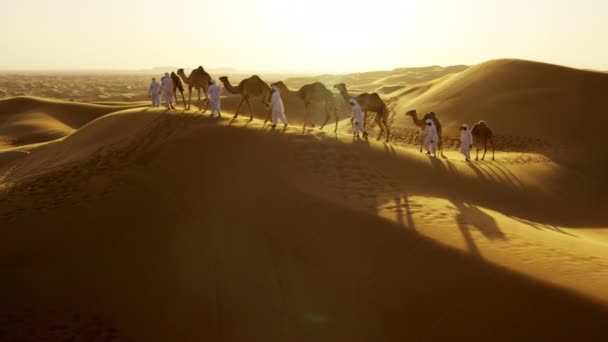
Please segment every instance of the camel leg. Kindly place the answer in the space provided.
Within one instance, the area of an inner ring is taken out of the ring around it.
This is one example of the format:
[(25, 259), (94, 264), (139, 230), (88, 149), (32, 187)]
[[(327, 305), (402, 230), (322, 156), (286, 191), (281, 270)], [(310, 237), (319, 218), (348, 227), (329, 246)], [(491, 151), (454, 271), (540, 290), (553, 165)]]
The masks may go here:
[(337, 109), (334, 109), (335, 126), (334, 133), (336, 133), (338, 129), (338, 124), (339, 120), (338, 113)]
[(264, 125), (269, 121), (273, 120), (272, 119), (272, 109), (270, 105), (270, 102), (266, 101), (264, 97), (262, 97), (262, 102), (265, 108), (267, 108), (267, 113), (265, 118)]
[(202, 112), (202, 114), (205, 114), (209, 107), (209, 104), (210, 102), (208, 97), (205, 92), (205, 106)]
[(268, 107), (267, 109), (267, 113), (264, 121), (264, 124), (265, 126), (268, 121), (272, 121), (272, 108)]
[(480, 148), (477, 146), (475, 146), (476, 152), (476, 156), (475, 160), (477, 161), (480, 159), (478, 158), (479, 150)]
[(208, 86), (207, 88), (203, 88), (203, 93), (205, 97), (205, 106), (203, 110), (202, 114), (205, 114), (209, 107), (209, 103), (210, 103), (208, 95)]
[(390, 129), (386, 119), (384, 119), (383, 122), (384, 125), (386, 130), (387, 134), (386, 142), (388, 143), (390, 140)]
[(320, 130), (323, 130), (324, 127), (329, 120), (330, 118), (330, 112), (329, 107), (328, 109), (326, 105), (325, 109), (326, 117), (321, 127), (320, 126)]
[(245, 99), (245, 100), (248, 106), (250, 113), (250, 121), (254, 120), (253, 119), (253, 114), (252, 107), (248, 98)]
[(186, 102), (185, 98), (184, 93), (183, 91), (180, 91), (182, 98), (184, 106), (185, 109), (186, 107)]
[(245, 97), (243, 97), (237, 108), (237, 110), (235, 114), (234, 118), (237, 118), (239, 115), (240, 109), (242, 105), (245, 100)]
[(309, 112), (309, 103), (305, 103), (305, 114), (303, 128), (304, 130), (306, 127), (308, 122)]
[(192, 90), (192, 86), (189, 86), (189, 95), (188, 104), (186, 109), (189, 110), (190, 108), (191, 102)]
[(377, 140), (380, 140), (381, 137), (384, 132), (384, 126), (382, 122), (381, 123), (381, 118), (377, 115), (376, 114), (375, 121), (377, 125), (379, 130), (379, 134), (377, 138)]
[(493, 141), (493, 139), (490, 139), (490, 141), (492, 148), (492, 153), (493, 151), (492, 157), (493, 162), (495, 159), (495, 147)]
[(487, 151), (487, 141), (484, 141), (484, 152), (482, 156), (481, 160), (485, 160), (485, 156)]
[(424, 142), (424, 136), (422, 132), (422, 131), (419, 132), (420, 138), (420, 152), (423, 152)]
[(439, 136), (438, 141), (438, 147), (441, 157), (446, 158), (446, 157), (443, 152), (443, 141), (442, 136)]
[(199, 111), (202, 110), (201, 95), (201, 89), (199, 88), (197, 88), (198, 102)]

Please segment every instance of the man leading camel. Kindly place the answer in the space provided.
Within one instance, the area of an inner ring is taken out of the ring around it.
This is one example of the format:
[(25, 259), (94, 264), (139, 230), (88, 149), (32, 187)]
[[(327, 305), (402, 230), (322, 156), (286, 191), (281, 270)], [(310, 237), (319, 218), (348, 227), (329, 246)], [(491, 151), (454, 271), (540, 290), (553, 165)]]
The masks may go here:
[(164, 100), (165, 100), (166, 104), (166, 108), (170, 109), (174, 109), (173, 100), (173, 92), (174, 86), (173, 81), (169, 74), (170, 73), (165, 73), (164, 77), (161, 80), (161, 88)]
[(272, 86), (271, 90), (272, 92), (270, 107), (269, 109), (272, 110), (272, 116), (273, 124), (271, 127), (275, 128), (279, 120), (284, 124), (284, 128), (288, 126), (284, 111), (284, 105), (279, 90), (276, 86)]
[(363, 136), (363, 138), (367, 138), (367, 132), (365, 131), (364, 124), (365, 118), (362, 109), (358, 103), (355, 99), (351, 98), (349, 102), (352, 107), (352, 117), (354, 120), (353, 131), (357, 138), (360, 138), (360, 132)]
[(221, 116), (220, 95), (221, 89), (217, 84), (215, 80), (211, 80), (210, 83), (210, 87), (209, 85), (207, 96), (209, 99), (211, 107), (211, 116), (217, 114), (219, 119)]
[(437, 156), (438, 142), (438, 137), (437, 130), (432, 119), (426, 119), (426, 126), (424, 130), (426, 135), (424, 140), (425, 146), (427, 150), (427, 154), (431, 154), (435, 157)]
[(470, 130), (467, 124), (463, 124), (460, 128), (460, 151), (465, 157), (467, 162), (471, 161), (470, 160), (470, 151), (473, 144), (473, 138)]

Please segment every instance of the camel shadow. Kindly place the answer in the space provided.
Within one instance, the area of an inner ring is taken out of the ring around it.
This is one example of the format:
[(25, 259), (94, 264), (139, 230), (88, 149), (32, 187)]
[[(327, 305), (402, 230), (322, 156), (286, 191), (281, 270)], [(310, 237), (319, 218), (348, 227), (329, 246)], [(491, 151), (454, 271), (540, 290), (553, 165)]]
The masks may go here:
[(482, 234), (487, 240), (507, 240), (505, 234), (501, 231), (493, 217), (487, 214), (478, 208), (474, 206), (464, 202), (456, 200), (451, 200), (452, 203), (459, 212), (459, 213), (456, 217), (457, 224), (469, 251), (475, 255), (481, 257), (481, 254), (471, 233), (471, 227), (472, 227)]

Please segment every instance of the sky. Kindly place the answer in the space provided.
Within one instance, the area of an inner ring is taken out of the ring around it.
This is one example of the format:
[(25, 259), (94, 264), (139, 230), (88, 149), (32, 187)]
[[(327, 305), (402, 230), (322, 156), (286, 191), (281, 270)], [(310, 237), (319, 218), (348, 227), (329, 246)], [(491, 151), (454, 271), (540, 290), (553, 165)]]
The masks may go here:
[(376, 0), (370, 1), (348, 0), (183, 0), (177, 1), (145, 0), (12, 0), (2, 4), (0, 70), (77, 69), (147, 69), (162, 66), (179, 66), (187, 69), (202, 65), (206, 68), (232, 68), (242, 71), (327, 73), (393, 69), (399, 67), (466, 64), (471, 65), (498, 58), (522, 58), (588, 69), (608, 70), (608, 0), (415, 0)]

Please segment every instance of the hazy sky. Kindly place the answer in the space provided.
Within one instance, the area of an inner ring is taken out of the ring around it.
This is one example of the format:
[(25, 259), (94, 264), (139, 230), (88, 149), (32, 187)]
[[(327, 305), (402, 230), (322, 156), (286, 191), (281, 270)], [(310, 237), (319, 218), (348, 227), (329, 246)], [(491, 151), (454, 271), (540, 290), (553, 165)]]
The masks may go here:
[(375, 0), (371, 1), (309, 0), (182, 0), (176, 1), (144, 0), (20, 0), (4, 2), (2, 6), (3, 17), (0, 21), (0, 69), (76, 69), (85, 68), (142, 69), (158, 66), (182, 66), (190, 68), (202, 65), (208, 68), (227, 67), (250, 71), (340, 72), (385, 69), (406, 66), (473, 64), (496, 58), (518, 58), (538, 60), (577, 67), (608, 70), (608, 0)]

